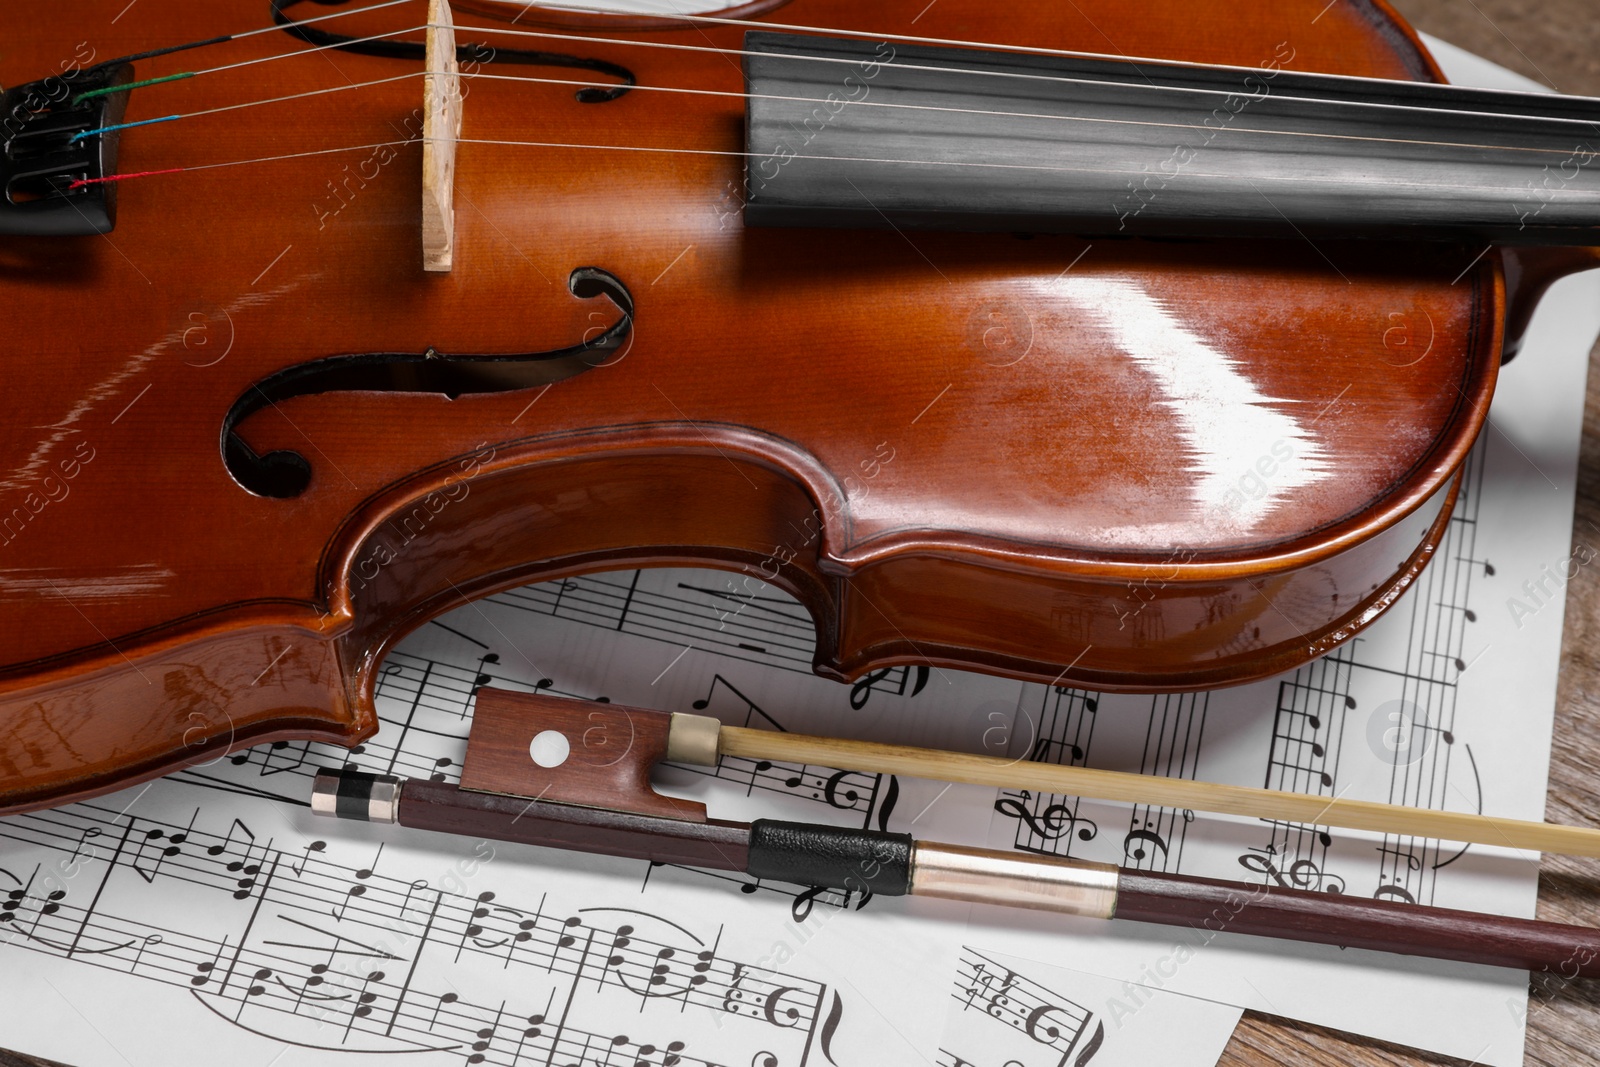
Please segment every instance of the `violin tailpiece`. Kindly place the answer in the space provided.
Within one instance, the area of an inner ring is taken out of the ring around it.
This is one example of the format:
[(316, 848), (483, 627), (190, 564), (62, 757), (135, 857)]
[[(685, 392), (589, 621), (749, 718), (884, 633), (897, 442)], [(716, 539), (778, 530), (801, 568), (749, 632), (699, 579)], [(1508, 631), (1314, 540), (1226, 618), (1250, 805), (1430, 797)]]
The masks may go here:
[(131, 64), (119, 64), (105, 68), (94, 68), (74, 76), (56, 76), (17, 86), (0, 95), (0, 235), (61, 237), (106, 234), (114, 229), (116, 214), (116, 173), (119, 139), (115, 131), (88, 136), (92, 133), (121, 125), (130, 93), (125, 87), (134, 77)]
[(448, 0), (430, 0), (426, 43), (423, 145), (422, 226), (423, 269), (431, 273), (452, 271), (455, 224), (453, 197), (457, 149), (463, 118), (463, 100), (452, 13)]

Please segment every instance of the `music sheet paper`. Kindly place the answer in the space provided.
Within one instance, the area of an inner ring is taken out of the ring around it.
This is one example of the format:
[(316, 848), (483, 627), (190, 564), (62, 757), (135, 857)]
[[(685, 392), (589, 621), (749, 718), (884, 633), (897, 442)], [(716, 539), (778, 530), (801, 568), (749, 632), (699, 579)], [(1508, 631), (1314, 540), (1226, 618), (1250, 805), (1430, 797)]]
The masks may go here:
[[(778, 1067), (929, 1063), (944, 1066), (1214, 1064), (1244, 1006), (1503, 1067), (1521, 1064), (1527, 977), (1517, 972), (1135, 924), (1107, 924), (941, 902), (875, 898), (313, 817), (306, 806), (313, 769), (347, 762), (367, 770), (454, 780), (462, 757), (474, 686), (486, 684), (716, 715), (733, 724), (842, 735), (1538, 819), (1543, 810), (1566, 573), (1593, 560), (1600, 530), (1569, 540), (1587, 351), (1600, 327), (1600, 275), (1563, 281), (1545, 302), (1526, 350), (1505, 372), (1446, 542), (1413, 591), (1356, 642), (1293, 674), (1232, 691), (1174, 696), (1116, 696), (919, 667), (885, 669), (845, 687), (810, 676), (811, 622), (789, 597), (727, 573), (675, 570), (599, 574), (510, 592), (460, 609), (409, 637), (386, 661), (377, 698), (384, 729), (356, 752), (299, 743), (270, 744), (94, 802), (0, 820), (0, 1044), (86, 1067), (156, 1064), (353, 1065), (372, 1052), (405, 1052), (415, 1064)], [(808, 819), (1172, 871), (1520, 915), (1532, 915), (1538, 858), (1513, 851), (804, 767), (726, 759), (716, 771), (666, 768), (662, 788), (707, 801), (715, 817)], [(1463, 81), (1524, 84), (1442, 45), (1445, 68)]]

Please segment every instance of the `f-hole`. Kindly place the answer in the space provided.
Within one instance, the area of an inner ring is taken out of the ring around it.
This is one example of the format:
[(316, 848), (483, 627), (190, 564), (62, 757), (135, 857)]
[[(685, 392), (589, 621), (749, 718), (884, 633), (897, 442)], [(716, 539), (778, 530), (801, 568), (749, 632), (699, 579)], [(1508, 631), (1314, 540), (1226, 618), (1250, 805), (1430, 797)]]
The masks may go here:
[(334, 356), (287, 368), (254, 384), (234, 402), (221, 427), (221, 457), (232, 478), (244, 489), (260, 497), (286, 499), (301, 495), (311, 482), (312, 467), (303, 455), (286, 449), (260, 455), (236, 432), (239, 425), (258, 410), (297, 397), (339, 392), (428, 393), (455, 399), (464, 395), (508, 392), (551, 385), (612, 362), (631, 334), (634, 308), (630, 293), (617, 277), (599, 268), (587, 267), (572, 271), (568, 289), (580, 299), (605, 297), (621, 312), (616, 322), (595, 338), (552, 352), (511, 355), (446, 355), (430, 347), (421, 353), (376, 353)]

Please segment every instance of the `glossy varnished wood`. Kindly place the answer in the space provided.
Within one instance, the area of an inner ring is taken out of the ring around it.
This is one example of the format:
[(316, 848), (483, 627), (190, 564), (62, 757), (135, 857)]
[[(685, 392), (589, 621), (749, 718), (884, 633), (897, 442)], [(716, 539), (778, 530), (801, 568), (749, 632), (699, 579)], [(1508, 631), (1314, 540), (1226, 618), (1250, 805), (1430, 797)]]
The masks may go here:
[[(606, 808), (675, 821), (706, 822), (706, 805), (659, 794), (649, 784), (653, 767), (667, 758), (671, 717), (667, 713), (537, 694), (482, 688), (477, 691), (468, 747), (461, 775), (461, 790), (537, 799), (552, 804)], [(533, 743), (541, 736), (559, 737), (565, 751), (551, 750), (541, 765), (532, 754)]]
[[(798, 595), (818, 620), (817, 670), (844, 679), (881, 664), (919, 660), (1108, 688), (1195, 688), (1283, 670), (1347, 637), (1396, 598), (1431, 551), (1497, 371), (1506, 296), (1499, 257), (1473, 249), (1261, 242), (1085, 242), (1067, 238), (743, 230), (737, 156), (486, 145), (500, 140), (738, 152), (739, 100), (636, 91), (608, 104), (576, 104), (572, 86), (471, 82), (459, 165), (456, 270), (429, 278), (419, 269), (418, 170), (414, 145), (128, 182), (117, 232), (101, 240), (11, 242), (0, 254), (0, 297), (25, 312), (14, 354), (0, 516), (20, 515), (0, 566), (6, 667), (0, 669), (0, 809), (34, 806), (105, 789), (232, 746), (288, 735), (354, 742), (375, 728), (370, 693), (378, 658), (401, 634), (462, 599), (541, 577), (607, 568), (693, 561), (769, 577)], [(1256, 66), (1289, 40), (1299, 69), (1431, 78), (1431, 61), (1379, 4), (1283, 4), (1246, 16), (1225, 5), (1124, 22), (1119, 4), (1028, 5), (999, 20), (978, 0), (861, 5), (797, 0), (770, 11), (785, 22), (1054, 47), (1103, 50), (1114, 25), (1117, 51)], [(617, 320), (611, 302), (573, 296), (567, 279), (584, 266), (607, 269), (631, 290), (637, 325), (621, 358), (537, 394), (303, 396), (257, 412), (239, 430), (256, 450), (297, 449), (311, 461), (310, 489), (290, 501), (244, 493), (218, 460), (218, 427), (234, 400), (267, 375), (327, 354), (380, 351), (513, 352), (560, 350)], [(406, 84), (164, 125), (124, 140), (123, 171), (404, 140), (421, 86)], [(99, 57), (251, 25), (254, 5), (177, 2), (111, 22), (115, 2), (95, 2), (68, 20), (7, 15), (6, 81), (48, 75), (90, 32)], [(393, 75), (396, 61), (322, 54), (258, 66), (250, 83), (204, 77), (134, 95), (128, 119)], [(737, 91), (736, 62), (590, 41), (572, 49), (630, 66), (643, 84)], [(218, 64), (282, 49), (260, 37), (206, 54)], [(702, 42), (736, 49), (740, 28), (697, 31)], [(393, 28), (376, 14), (340, 27), (353, 34)], [(675, 31), (628, 29), (629, 40), (682, 39)]]
[[(1454, 0), (1394, 0), (1403, 13), (1421, 27), (1532, 76), (1547, 76), (1565, 91), (1600, 94), (1600, 24), (1593, 19), (1591, 0), (1477, 0), (1471, 5)], [(1569, 587), (1563, 667), (1548, 815), (1561, 822), (1591, 821), (1600, 802), (1592, 769), (1600, 760), (1600, 658), (1600, 575), (1585, 567)], [(1462, 1063), (1252, 1012), (1247, 1014), (1223, 1058), (1224, 1067), (1324, 1067), (1333, 1063), (1364, 1067)], [(1530, 1006), (1528, 1064), (1543, 1067), (1585, 1067), (1592, 1062), (1595, 1032), (1600, 1029), (1600, 995), (1594, 983), (1541, 982)], [(1593, 903), (1600, 888), (1600, 866), (1595, 861), (1547, 859), (1540, 889), (1540, 918), (1593, 924), (1597, 919)], [(1600, 510), (1600, 376), (1591, 375), (1578, 498), (1577, 534), (1592, 544)], [(46, 1061), (0, 1051), (3, 1067), (53, 1067)], [(1107, 20), (1111, 46), (1121, 43), (1119, 27)], [(19, 78), (7, 66), (5, 80)]]
[(677, 864), (716, 870), (745, 871), (749, 861), (750, 825), (706, 818), (696, 821), (541, 802), (536, 798), (471, 792), (450, 784), (414, 779), (405, 782), (399, 804), (399, 823), (408, 828), (500, 840), (589, 853), (645, 859), (653, 863)]
[(1600, 929), (1402, 903), (1390, 900), (1311, 893), (1273, 886), (1243, 886), (1237, 882), (1124, 869), (1118, 879), (1116, 917), (1134, 921), (1172, 923), (1212, 931), (1273, 937), (1525, 969), (1568, 980), (1600, 977)]

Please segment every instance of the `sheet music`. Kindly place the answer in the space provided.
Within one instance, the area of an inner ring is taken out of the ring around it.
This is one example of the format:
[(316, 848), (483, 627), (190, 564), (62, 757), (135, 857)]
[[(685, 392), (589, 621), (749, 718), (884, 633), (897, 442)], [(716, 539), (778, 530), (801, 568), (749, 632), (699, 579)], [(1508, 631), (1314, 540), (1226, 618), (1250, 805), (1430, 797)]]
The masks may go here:
[[(919, 667), (890, 668), (843, 687), (810, 675), (811, 620), (775, 589), (749, 595), (725, 573), (667, 570), (592, 575), (496, 595), (424, 627), (388, 656), (378, 689), (381, 732), (354, 752), (305, 742), (265, 745), (118, 795), (0, 823), (0, 1043), (86, 1067), (163, 1062), (350, 1064), (359, 1053), (408, 1052), (418, 1064), (588, 1065), (1060, 1064), (1214, 1063), (1243, 1005), (1495, 1065), (1519, 1064), (1527, 981), (1520, 973), (1126, 923), (1106, 924), (955, 904), (814, 891), (730, 875), (312, 818), (305, 803), (315, 768), (339, 765), (453, 782), (459, 774), (475, 686), (488, 685), (715, 715), (737, 725), (827, 733), (1529, 818), (1542, 815), (1562, 611), (1559, 572), (1575, 558), (1569, 537), (1587, 350), (1599, 328), (1600, 279), (1563, 281), (1545, 302), (1526, 351), (1506, 371), (1445, 545), (1407, 598), (1358, 640), (1284, 678), (1211, 694), (1116, 696)], [(662, 788), (707, 802), (717, 817), (806, 819), (1165, 870), (1524, 915), (1532, 914), (1537, 858), (1430, 841), (748, 760), (725, 760), (717, 769), (665, 769)], [(1450, 70), (1482, 74), (1439, 47)]]
[[(1170, 1035), (1182, 1034), (1186, 1053), (1197, 1061), (1216, 1062), (1237, 1023), (1237, 1014), (1219, 1014), (1210, 1002), (1153, 991), (1134, 1008), (1120, 1005), (1121, 984), (1045, 964), (962, 947), (936, 1063), (938, 1067), (975, 1067), (979, 1064), (1059, 1065), (1083, 1063), (1142, 1065), (1171, 1061)], [(1109, 1027), (1118, 1035), (1114, 1051), (1103, 1056)], [(1136, 1011), (1144, 1016), (1138, 1028), (1122, 1025)], [(1109, 1014), (1098, 1006), (1110, 1004)]]

